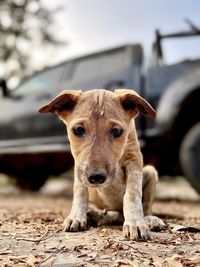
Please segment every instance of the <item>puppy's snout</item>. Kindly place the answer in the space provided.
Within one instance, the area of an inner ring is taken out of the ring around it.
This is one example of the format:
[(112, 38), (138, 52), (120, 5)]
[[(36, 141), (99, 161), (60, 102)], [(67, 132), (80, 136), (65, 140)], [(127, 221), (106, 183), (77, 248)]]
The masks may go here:
[(88, 176), (88, 181), (92, 184), (100, 184), (104, 183), (104, 182), (106, 179), (106, 175), (105, 173), (95, 172), (97, 173), (92, 173), (92, 174)]

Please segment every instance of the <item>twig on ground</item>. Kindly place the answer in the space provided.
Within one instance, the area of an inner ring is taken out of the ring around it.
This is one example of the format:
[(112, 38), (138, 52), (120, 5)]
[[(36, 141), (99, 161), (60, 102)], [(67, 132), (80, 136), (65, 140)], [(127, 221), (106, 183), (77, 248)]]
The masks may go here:
[(141, 251), (130, 244), (120, 241), (113, 240), (109, 239), (109, 240), (112, 244), (112, 241), (114, 243), (123, 245), (133, 249), (134, 250), (143, 256), (148, 255), (149, 257), (149, 254), (145, 252), (141, 252)]
[(36, 242), (36, 243), (47, 239), (48, 238), (45, 239), (45, 238), (49, 231), (49, 227), (47, 227), (46, 230), (43, 235), (38, 238), (34, 238), (36, 239), (21, 237), (15, 239), (19, 241), (20, 240), (32, 242)]
[(60, 245), (62, 242), (60, 239), (59, 242), (55, 250), (56, 251), (53, 251), (50, 255), (40, 262), (40, 265), (45, 262), (49, 260), (51, 258), (56, 254), (58, 254), (62, 252), (62, 248), (60, 252), (58, 252), (58, 249)]
[(0, 225), (1, 225), (5, 222), (10, 221), (12, 219), (16, 219), (17, 215), (13, 215), (5, 219), (0, 221)]
[(57, 233), (61, 231), (59, 230), (54, 231), (51, 235), (45, 237), (40, 241), (44, 241), (51, 238), (52, 237)]
[(0, 255), (10, 254), (12, 251), (10, 250), (10, 246), (8, 246), (10, 245), (6, 246), (2, 249), (0, 251)]

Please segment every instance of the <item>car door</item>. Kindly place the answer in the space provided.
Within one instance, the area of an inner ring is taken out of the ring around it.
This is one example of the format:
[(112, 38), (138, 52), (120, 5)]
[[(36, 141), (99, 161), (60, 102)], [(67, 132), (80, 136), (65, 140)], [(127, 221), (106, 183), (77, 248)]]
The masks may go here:
[(35, 139), (39, 137), (43, 137), (64, 135), (65, 129), (63, 125), (56, 116), (49, 115), (43, 116), (38, 113), (38, 109), (49, 101), (61, 90), (62, 82), (63, 77), (67, 75), (67, 74), (71, 65), (67, 62), (56, 67), (47, 69), (29, 78), (22, 83), (12, 92), (10, 97), (1, 102), (1, 108), (1, 124), (1, 128), (4, 132), (5, 138), (9, 137), (9, 139), (22, 139), (26, 138), (31, 139)]
[(139, 90), (141, 81), (140, 70), (141, 65), (134, 55), (135, 46), (128, 45), (124, 46), (103, 51), (104, 52), (95, 53), (91, 55), (75, 59), (72, 63), (72, 67), (70, 73), (70, 78), (66, 82), (69, 88), (78, 88), (83, 90), (95, 88), (102, 88), (110, 90), (117, 88), (135, 88)]

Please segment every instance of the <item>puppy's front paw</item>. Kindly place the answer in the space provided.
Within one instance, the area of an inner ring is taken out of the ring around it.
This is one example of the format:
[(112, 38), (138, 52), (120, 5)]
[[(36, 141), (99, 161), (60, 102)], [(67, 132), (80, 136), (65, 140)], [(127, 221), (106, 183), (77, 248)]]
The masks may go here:
[(149, 230), (156, 231), (161, 231), (165, 226), (165, 224), (162, 219), (159, 218), (155, 216), (149, 215), (144, 217), (145, 221), (149, 227), (151, 229)]
[(123, 229), (123, 236), (132, 240), (142, 240), (146, 241), (150, 239), (150, 231), (148, 226), (144, 220), (142, 219), (136, 219), (138, 220), (133, 220), (129, 222), (127, 221), (124, 222)]
[(63, 227), (64, 231), (73, 232), (82, 231), (86, 230), (87, 226), (87, 221), (86, 216), (84, 219), (84, 217), (82, 218), (74, 216), (74, 217), (69, 216), (69, 217), (66, 218), (63, 223)]

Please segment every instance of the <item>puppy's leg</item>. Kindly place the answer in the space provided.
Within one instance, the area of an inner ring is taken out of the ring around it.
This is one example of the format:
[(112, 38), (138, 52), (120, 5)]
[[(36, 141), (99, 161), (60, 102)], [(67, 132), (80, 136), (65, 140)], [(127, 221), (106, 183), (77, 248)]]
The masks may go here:
[(143, 177), (143, 181), (142, 185), (143, 195), (142, 199), (144, 215), (146, 216), (152, 214), (152, 203), (153, 205), (155, 191), (158, 180), (158, 176), (157, 172), (153, 166), (147, 165), (149, 166), (145, 166), (142, 170)]
[(123, 228), (123, 233), (124, 237), (132, 239), (138, 239), (147, 240), (151, 237), (150, 236), (149, 228), (144, 219), (142, 203), (142, 172), (134, 170), (134, 166), (131, 162), (130, 164), (126, 164), (127, 180), (126, 189), (124, 197), (123, 207), (124, 217), (125, 218)]
[(90, 206), (91, 209), (89, 210), (87, 214), (88, 224), (91, 226), (111, 225), (120, 225), (123, 223), (124, 219), (122, 212), (116, 211), (110, 211), (102, 210), (95, 207), (97, 206)]
[(74, 188), (74, 196), (71, 211), (69, 215), (64, 221), (63, 225), (64, 227), (64, 231), (74, 231), (85, 230), (87, 226), (87, 219), (88, 199), (88, 189), (85, 185), (80, 183), (76, 176), (75, 175)]
[(157, 172), (153, 166), (147, 165), (149, 166), (145, 166), (142, 170), (143, 176), (143, 186), (142, 184), (143, 190), (143, 195), (142, 199), (143, 205), (143, 210), (145, 218), (145, 220), (151, 230), (162, 230), (165, 225), (163, 221), (157, 217), (156, 216), (152, 216), (152, 206), (154, 198), (155, 191), (157, 182), (158, 182), (158, 176)]

